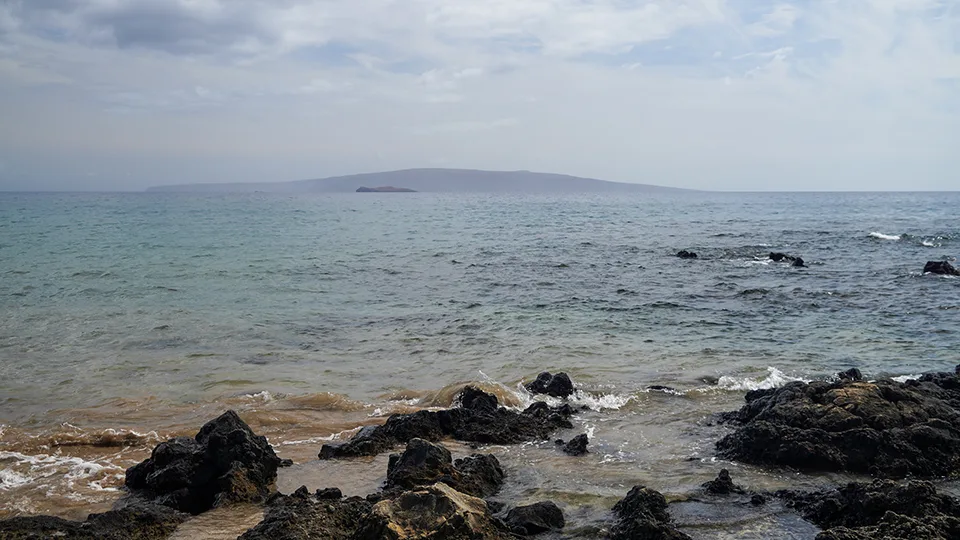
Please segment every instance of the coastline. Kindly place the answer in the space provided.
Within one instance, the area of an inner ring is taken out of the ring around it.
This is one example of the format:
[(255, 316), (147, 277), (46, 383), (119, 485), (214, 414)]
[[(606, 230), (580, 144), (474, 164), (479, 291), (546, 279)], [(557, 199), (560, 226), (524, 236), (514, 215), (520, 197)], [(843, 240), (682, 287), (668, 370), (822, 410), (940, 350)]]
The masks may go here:
[[(507, 481), (492, 500), (508, 506), (531, 504), (547, 497), (559, 503), (566, 513), (568, 526), (556, 538), (597, 538), (611, 527), (610, 508), (627, 494), (630, 475), (618, 475), (620, 480), (590, 493), (576, 491), (577, 477), (563, 488), (561, 476), (574, 474), (584, 478), (609, 476), (612, 470), (635, 469), (632, 480), (664, 494), (677, 528), (695, 538), (737, 534), (744, 523), (793, 538), (814, 538), (817, 528), (783, 505), (752, 516), (743, 513), (750, 498), (737, 497), (736, 502), (703, 498), (701, 485), (715, 478), (721, 469), (729, 469), (735, 481), (755, 493), (768, 494), (787, 489), (828, 490), (851, 481), (870, 481), (869, 475), (853, 472), (793, 471), (779, 467), (754, 466), (727, 459), (718, 459), (711, 445), (732, 429), (717, 425), (712, 415), (691, 422), (689, 418), (666, 427), (685, 429), (706, 442), (701, 455), (677, 456), (654, 466), (638, 461), (616, 461), (604, 446), (591, 445), (586, 458), (575, 458), (558, 451), (551, 438), (517, 445), (463, 443), (445, 438), (441, 442), (456, 457), (465, 457), (477, 451), (496, 455), (507, 472)], [(345, 497), (364, 497), (379, 491), (384, 481), (389, 451), (368, 457), (318, 461), (315, 454), (324, 443), (347, 440), (359, 433), (359, 427), (381, 425), (389, 414), (409, 414), (418, 411), (444, 411), (455, 405), (455, 397), (469, 384), (457, 384), (418, 399), (429, 407), (413, 406), (411, 396), (396, 401), (398, 409), (375, 416), (340, 396), (275, 398), (257, 397), (261, 402), (240, 412), (255, 432), (273, 433), (269, 440), (280, 458), (293, 460), (293, 467), (279, 469), (275, 489), (289, 495), (305, 484), (309, 490), (337, 486)], [(488, 382), (484, 387), (515, 412), (541, 400), (554, 405), (576, 403), (573, 428), (557, 433), (565, 438), (584, 430), (595, 441), (594, 432), (619, 415), (642, 415), (644, 408), (654, 402), (633, 400), (639, 407), (602, 408), (603, 396), (589, 395), (597, 411), (585, 406), (587, 395), (582, 392), (563, 398), (522, 393), (522, 383), (513, 388)], [(172, 435), (193, 435), (200, 422), (169, 433), (138, 436), (123, 433), (101, 434), (100, 438), (74, 442), (62, 438), (56, 452), (66, 456), (75, 451), (110, 452), (119, 455), (127, 448), (134, 448), (121, 461), (131, 465), (147, 457), (152, 446)], [(238, 535), (253, 526), (263, 511), (260, 505), (241, 505), (234, 508), (215, 508), (215, 518), (204, 515), (186, 520), (170, 538), (212, 538), (236, 527)], [(328, 415), (336, 408), (343, 430), (326, 434), (297, 432), (295, 414)], [(117, 476), (109, 494), (96, 504), (59, 509), (59, 516), (84, 519), (84, 513), (106, 511), (126, 496), (121, 477)], [(676, 405), (692, 400), (686, 393), (659, 386), (645, 393), (643, 397)], [(942, 481), (937, 484), (947, 493), (957, 492), (956, 482)], [(743, 391), (725, 391), (723, 396), (739, 398), (722, 402), (743, 401)], [(597, 421), (583, 423), (576, 418), (590, 415)], [(291, 403), (300, 403), (300, 412), (291, 411)], [(680, 470), (664, 475), (670, 467)], [(285, 431), (286, 438), (276, 436)]]

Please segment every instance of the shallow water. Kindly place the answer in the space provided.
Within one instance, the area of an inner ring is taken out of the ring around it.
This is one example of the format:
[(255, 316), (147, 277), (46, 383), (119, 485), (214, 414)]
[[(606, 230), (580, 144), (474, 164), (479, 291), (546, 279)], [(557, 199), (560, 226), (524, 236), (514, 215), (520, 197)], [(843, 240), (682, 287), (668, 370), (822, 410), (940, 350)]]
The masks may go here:
[[(542, 370), (567, 370), (580, 388), (573, 402), (589, 407), (562, 438), (590, 432), (592, 453), (580, 459), (563, 456), (549, 442), (491, 449), (504, 463), (510, 478), (500, 498), (515, 502), (551, 498), (564, 506), (576, 535), (594, 535), (613, 503), (639, 482), (679, 499), (727, 466), (737, 481), (757, 489), (839, 482), (846, 477), (800, 475), (714, 461), (712, 445), (725, 431), (704, 421), (711, 413), (738, 408), (745, 390), (825, 377), (854, 366), (870, 377), (952, 369), (960, 360), (960, 279), (919, 274), (925, 261), (955, 258), (960, 240), (959, 193), (943, 194), (695, 194), (665, 197), (440, 195), (202, 196), (171, 194), (0, 194), (0, 515), (51, 513), (77, 518), (107, 508), (120, 494), (123, 469), (144, 458), (157, 442), (173, 435), (194, 434), (203, 423), (231, 407), (297, 465), (281, 472), (280, 490), (337, 486), (350, 495), (370, 492), (385, 475), (385, 458), (347, 463), (314, 461), (323, 441), (349, 436), (360, 425), (382, 422), (390, 413), (448, 406), (463, 383), (481, 383), (513, 407), (533, 400), (519, 386)], [(719, 518), (715, 528), (704, 522), (712, 507), (691, 501), (675, 508), (691, 514), (689, 534), (712, 537), (748, 523), (759, 539), (769, 527), (807, 539), (811, 530), (788, 513)], [(799, 269), (765, 259), (770, 250), (802, 256), (810, 267)], [(679, 249), (696, 250), (701, 258), (689, 262), (672, 256)], [(670, 385), (676, 392), (647, 392), (651, 384)]]

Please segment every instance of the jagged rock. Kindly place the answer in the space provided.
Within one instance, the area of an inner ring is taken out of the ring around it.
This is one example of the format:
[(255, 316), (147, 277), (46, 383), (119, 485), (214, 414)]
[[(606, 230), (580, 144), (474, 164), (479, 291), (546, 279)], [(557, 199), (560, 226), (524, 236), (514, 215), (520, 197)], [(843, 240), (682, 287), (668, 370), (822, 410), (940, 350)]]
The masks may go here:
[(310, 495), (305, 487), (288, 496), (277, 494), (268, 503), (264, 518), (261, 522), (241, 535), (238, 540), (311, 540), (315, 539), (334, 540), (349, 540), (353, 538), (363, 518), (372, 508), (372, 504), (361, 498), (355, 497), (340, 500), (320, 499)]
[(661, 493), (643, 486), (635, 486), (626, 496), (614, 506), (613, 512), (617, 520), (611, 530), (610, 536), (611, 540), (692, 540), (688, 535), (677, 530), (671, 523), (671, 519), (667, 510), (667, 502)]
[(484, 500), (461, 493), (441, 482), (425, 488), (406, 492), (391, 500), (384, 500), (375, 504), (369, 514), (363, 518), (359, 530), (352, 540), (404, 540), (408, 539), (427, 540), (506, 540), (511, 536), (498, 528)]
[(852, 368), (845, 371), (839, 372), (837, 375), (838, 379), (844, 380), (857, 381), (863, 381), (863, 376), (859, 369), (855, 368)]
[(453, 462), (450, 453), (444, 446), (420, 439), (412, 439), (402, 454), (390, 455), (385, 489), (399, 488), (410, 489), (442, 482), (461, 492), (478, 497), (484, 497), (494, 494), (503, 483), (504, 474), (497, 459), (492, 455), (475, 455)]
[(694, 252), (686, 250), (681, 250), (675, 255), (682, 259), (694, 259), (698, 258), (698, 254)]
[(826, 530), (816, 537), (820, 540), (843, 540), (864, 539), (887, 540), (902, 539), (943, 540), (960, 538), (960, 501), (952, 497), (938, 494), (933, 484), (923, 481), (913, 481), (903, 485), (887, 480), (876, 480), (870, 483), (851, 483), (839, 489), (813, 492), (781, 491), (776, 494), (786, 505), (799, 511), (804, 518)]
[(535, 394), (545, 394), (553, 397), (564, 398), (574, 394), (574, 387), (572, 381), (566, 373), (560, 372), (554, 375), (548, 372), (541, 372), (535, 380), (524, 385), (527, 390)]
[(587, 447), (589, 442), (587, 434), (582, 434), (575, 437), (565, 444), (562, 449), (563, 452), (569, 455), (576, 456), (580, 456), (588, 453)]
[(161, 504), (193, 514), (198, 514), (215, 506), (238, 501), (261, 501), (269, 494), (271, 485), (275, 481), (280, 460), (264, 437), (255, 435), (234, 411), (228, 411), (204, 425), (194, 438), (178, 437), (156, 446), (150, 458), (126, 470), (126, 486)]
[(834, 382), (793, 382), (776, 389), (750, 391), (746, 396), (746, 405), (738, 412), (720, 416), (720, 420), (736, 422), (740, 426), (716, 444), (720, 457), (757, 464), (787, 466), (805, 470), (848, 471), (890, 477), (915, 476), (941, 476), (960, 471), (960, 383), (955, 373), (933, 373), (902, 383), (885, 379), (872, 383), (850, 380)]
[(367, 426), (347, 442), (324, 444), (319, 455), (320, 459), (355, 456), (374, 455), (415, 438), (434, 441), (447, 437), (463, 441), (487, 444), (515, 444), (526, 441), (547, 439), (554, 430), (573, 427), (569, 420), (574, 410), (568, 405), (553, 408), (542, 402), (536, 402), (520, 413), (501, 407), (496, 406), (496, 397), (473, 387), (466, 387), (459, 396), (460, 407), (438, 411), (420, 411), (410, 414), (394, 414), (382, 426)]
[(923, 271), (924, 274), (928, 273), (944, 275), (960, 276), (960, 271), (948, 262), (944, 261), (928, 261), (925, 265)]
[(169, 537), (188, 516), (167, 507), (139, 501), (132, 501), (126, 505), (107, 512), (89, 515), (86, 521), (82, 522), (73, 521), (51, 516), (38, 516), (16, 517), (0, 521), (0, 538), (7, 540), (43, 540), (55, 538), (69, 540), (159, 540)]
[(343, 494), (339, 488), (334, 487), (330, 488), (317, 489), (315, 493), (315, 497), (319, 500), (338, 500), (343, 498)]
[(565, 526), (565, 519), (562, 511), (553, 501), (542, 501), (530, 505), (515, 507), (508, 512), (504, 521), (513, 533), (525, 536), (530, 536), (553, 530), (560, 530)]
[(746, 492), (742, 487), (734, 483), (727, 469), (721, 469), (721, 470), (716, 479), (702, 484), (702, 486), (708, 493), (722, 495), (734, 493), (742, 494)]

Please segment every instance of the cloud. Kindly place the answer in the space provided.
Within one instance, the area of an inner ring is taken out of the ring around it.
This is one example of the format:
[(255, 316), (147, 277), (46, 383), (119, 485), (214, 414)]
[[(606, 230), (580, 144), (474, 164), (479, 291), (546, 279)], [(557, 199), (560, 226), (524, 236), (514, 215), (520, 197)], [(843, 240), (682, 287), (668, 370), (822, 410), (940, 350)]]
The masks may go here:
[(960, 142), (960, 8), (957, 0), (872, 0), (755, 2), (751, 0), (462, 0), (21, 0), (0, 2), (0, 146), (20, 157), (8, 167), (58, 184), (51, 162), (76, 160), (77, 169), (103, 171), (90, 186), (138, 188), (163, 181), (169, 167), (110, 167), (106, 163), (180, 163), (176, 181), (264, 180), (262, 170), (283, 179), (430, 164), (439, 155), (447, 165), (502, 169), (539, 169), (630, 181), (648, 181), (706, 188), (916, 187), (916, 171), (923, 171), (923, 186), (950, 188), (960, 161), (954, 150)]

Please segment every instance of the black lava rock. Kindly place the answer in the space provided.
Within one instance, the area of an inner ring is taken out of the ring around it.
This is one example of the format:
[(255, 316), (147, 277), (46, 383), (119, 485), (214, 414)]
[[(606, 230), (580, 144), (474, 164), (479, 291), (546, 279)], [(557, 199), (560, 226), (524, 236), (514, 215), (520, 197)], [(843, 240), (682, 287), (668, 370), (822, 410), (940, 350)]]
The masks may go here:
[(793, 382), (776, 389), (751, 391), (746, 396), (746, 406), (724, 418), (740, 425), (716, 444), (721, 457), (763, 465), (778, 465), (808, 470), (860, 472), (882, 477), (925, 476), (943, 476), (960, 472), (960, 382), (956, 373), (932, 373), (901, 383), (886, 379), (871, 383), (849, 379), (836, 382)]
[(549, 395), (553, 397), (564, 398), (574, 393), (574, 387), (572, 381), (566, 373), (560, 372), (554, 375), (548, 372), (541, 372), (534, 381), (525, 385), (528, 391), (535, 394), (542, 394)]
[(385, 485), (386, 489), (400, 488), (407, 489), (431, 485), (437, 482), (442, 482), (463, 493), (478, 497), (484, 497), (494, 494), (503, 484), (504, 474), (496, 457), (492, 455), (475, 455), (453, 462), (450, 453), (444, 446), (420, 439), (412, 439), (402, 454), (390, 456)]
[(515, 507), (508, 512), (504, 521), (513, 533), (525, 536), (534, 535), (549, 531), (562, 529), (565, 524), (563, 512), (553, 501), (543, 501), (531, 505)]
[(944, 275), (960, 276), (960, 271), (948, 262), (944, 261), (929, 261), (924, 265), (923, 273), (928, 273)]
[(99, 514), (90, 514), (86, 521), (80, 522), (49, 516), (34, 516), (16, 517), (0, 521), (0, 538), (7, 540), (33, 540), (48, 539), (83, 540), (161, 540), (171, 535), (189, 516), (165, 506), (134, 500), (125, 506)]
[(612, 508), (617, 521), (611, 529), (610, 540), (692, 540), (689, 536), (677, 530), (672, 524), (667, 508), (667, 502), (661, 493), (643, 486), (635, 486), (626, 496)]
[(675, 255), (682, 259), (694, 259), (698, 258), (698, 254), (694, 252), (686, 250), (681, 250)]
[(161, 504), (192, 514), (197, 514), (229, 502), (247, 501), (256, 502), (264, 500), (270, 494), (270, 486), (274, 483), (281, 460), (276, 455), (264, 436), (256, 436), (234, 411), (228, 411), (217, 418), (205, 424), (194, 438), (178, 437), (156, 446), (150, 458), (128, 469), (125, 481), (126, 486)]
[(742, 494), (746, 491), (741, 487), (734, 483), (727, 469), (721, 469), (721, 470), (716, 479), (702, 484), (702, 486), (708, 493), (720, 495), (724, 495), (734, 493)]
[(473, 387), (465, 387), (460, 398), (461, 406), (452, 409), (437, 411), (420, 411), (410, 414), (393, 414), (384, 425), (364, 428), (347, 442), (324, 444), (319, 455), (320, 459), (374, 455), (416, 438), (432, 441), (437, 441), (445, 437), (451, 437), (457, 440), (486, 444), (516, 444), (521, 442), (546, 439), (557, 429), (573, 427), (569, 420), (574, 410), (568, 405), (553, 408), (542, 402), (535, 403), (520, 413), (501, 407), (493, 407), (496, 397)]
[(580, 456), (588, 453), (587, 447), (589, 442), (587, 434), (582, 434), (575, 437), (565, 444), (562, 449), (563, 452), (569, 455), (576, 456)]

